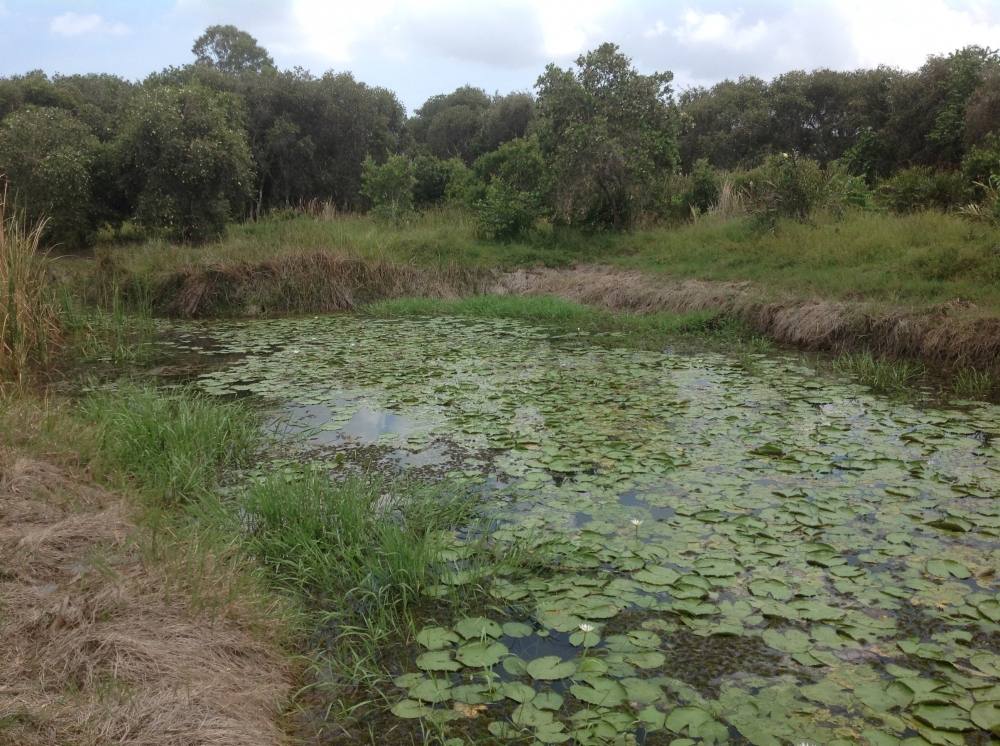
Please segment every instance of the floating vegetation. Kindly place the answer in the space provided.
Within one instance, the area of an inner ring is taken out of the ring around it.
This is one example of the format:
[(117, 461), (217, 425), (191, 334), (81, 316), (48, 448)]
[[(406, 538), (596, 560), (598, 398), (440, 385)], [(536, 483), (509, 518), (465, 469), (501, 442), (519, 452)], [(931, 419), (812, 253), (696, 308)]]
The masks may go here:
[[(303, 425), (303, 454), (335, 466), (338, 453), (375, 445), (412, 455), (448, 445), (441, 471), (483, 489), (494, 528), (485, 536), (458, 531), (442, 536), (439, 560), (454, 569), (426, 592), (441, 599), (465, 585), (483, 586), (494, 602), (480, 616), (425, 622), (406, 671), (396, 677), (395, 718), (430, 725), (436, 733), (508, 742), (601, 744), (661, 737), (672, 743), (943, 745), (986, 743), (1000, 731), (1000, 600), (996, 575), (1000, 560), (1000, 408), (985, 405), (936, 410), (878, 397), (857, 384), (822, 379), (795, 360), (756, 356), (752, 374), (723, 355), (690, 356), (590, 346), (585, 335), (559, 336), (510, 320), (413, 319), (378, 320), (339, 317), (248, 322), (192, 331), (215, 338), (211, 354), (244, 357), (198, 379), (205, 392), (257, 396), (285, 413), (323, 412)], [(483, 540), (512, 558), (522, 546), (545, 562), (508, 563), (496, 572), (462, 563)]]

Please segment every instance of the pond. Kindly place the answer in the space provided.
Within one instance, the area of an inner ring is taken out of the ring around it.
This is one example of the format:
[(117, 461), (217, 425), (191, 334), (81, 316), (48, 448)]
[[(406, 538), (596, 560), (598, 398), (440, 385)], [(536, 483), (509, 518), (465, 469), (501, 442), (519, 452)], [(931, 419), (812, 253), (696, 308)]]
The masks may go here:
[[(492, 577), (490, 588), (501, 614), (423, 629), (410, 669), (396, 680), (400, 719), (476, 710), (498, 742), (511, 738), (544, 743), (614, 743), (626, 734), (646, 743), (986, 744), (1000, 724), (1000, 407), (977, 403), (925, 406), (879, 397), (846, 380), (824, 377), (795, 355), (731, 359), (720, 353), (686, 354), (619, 349), (510, 320), (427, 318), (384, 320), (336, 316), (191, 326), (179, 338), (221, 363), (196, 379), (211, 394), (259, 396), (296, 437), (297, 457), (337, 466), (359, 454), (384, 467), (461, 480), (482, 489), (493, 518), (490, 541), (543, 548), (551, 564), (532, 575)], [(461, 537), (449, 549), (461, 557)]]

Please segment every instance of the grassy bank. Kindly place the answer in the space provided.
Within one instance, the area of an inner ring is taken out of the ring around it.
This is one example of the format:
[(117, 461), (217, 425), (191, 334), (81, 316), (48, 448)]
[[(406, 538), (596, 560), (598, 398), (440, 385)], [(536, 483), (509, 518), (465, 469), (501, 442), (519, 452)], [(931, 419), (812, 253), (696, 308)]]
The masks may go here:
[(588, 234), (547, 229), (525, 240), (502, 243), (477, 239), (473, 217), (464, 211), (428, 211), (400, 224), (380, 223), (367, 216), (340, 215), (328, 221), (304, 216), (231, 226), (223, 240), (201, 247), (184, 247), (155, 242), (114, 248), (114, 259), (127, 274), (140, 277), (164, 276), (182, 267), (261, 262), (284, 256), (315, 252), (439, 268), (456, 266), (503, 270), (541, 265), (559, 267), (598, 262), (668, 275), (672, 278), (752, 282), (760, 294), (922, 306), (952, 301), (973, 302), (984, 312), (1000, 312), (1000, 229), (964, 220), (959, 216), (930, 211), (907, 215), (850, 211), (841, 216), (819, 214), (809, 223), (781, 219), (772, 229), (763, 229), (750, 218), (703, 218), (690, 224), (649, 226), (626, 234)]
[[(169, 392), (124, 383), (48, 412), (22, 398), (8, 401), (0, 422), (11, 443), (26, 451), (46, 452), (66, 433), (73, 432), (74, 451), (60, 445), (66, 460), (74, 460), (108, 487), (129, 496), (142, 558), (159, 574), (164, 595), (178, 594), (190, 608), (211, 616), (241, 609), (239, 621), (268, 646), (287, 649), (285, 668), (297, 670), (298, 697), (285, 701), (284, 727), (300, 737), (328, 742), (413, 743), (434, 742), (420, 723), (389, 717), (391, 681), (411, 658), (416, 635), (425, 625), (456, 622), (484, 604), (480, 586), (468, 579), (508, 571), (515, 558), (495, 556), (485, 538), (460, 560), (442, 561), (456, 529), (473, 530), (479, 525), (476, 500), (454, 485), (390, 480), (372, 472), (333, 482), (324, 470), (285, 467), (238, 479), (244, 468), (260, 461), (264, 441), (256, 413), (239, 402), (224, 402), (184, 391)], [(462, 584), (448, 580), (460, 571)], [(74, 653), (86, 661), (87, 650)]]

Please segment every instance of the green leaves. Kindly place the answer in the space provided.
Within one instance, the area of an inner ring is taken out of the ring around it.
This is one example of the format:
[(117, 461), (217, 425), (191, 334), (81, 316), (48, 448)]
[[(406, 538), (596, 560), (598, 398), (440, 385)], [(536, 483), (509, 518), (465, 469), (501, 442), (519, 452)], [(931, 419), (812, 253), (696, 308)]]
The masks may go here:
[(454, 630), (465, 639), (478, 639), (487, 637), (498, 638), (504, 633), (500, 625), (493, 621), (482, 617), (475, 617), (462, 619), (454, 626)]
[(508, 648), (501, 643), (493, 641), (474, 641), (461, 646), (456, 653), (456, 657), (463, 665), (475, 668), (490, 667), (498, 663), (508, 652)]
[(546, 681), (562, 679), (571, 676), (576, 670), (576, 664), (571, 661), (564, 661), (557, 656), (547, 656), (531, 660), (527, 666), (527, 672), (533, 679)]

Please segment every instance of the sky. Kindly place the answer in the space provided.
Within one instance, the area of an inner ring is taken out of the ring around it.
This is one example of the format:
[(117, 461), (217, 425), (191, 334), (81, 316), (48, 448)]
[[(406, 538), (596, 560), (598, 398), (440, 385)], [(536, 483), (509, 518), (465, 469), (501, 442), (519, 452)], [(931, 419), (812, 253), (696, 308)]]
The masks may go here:
[(393, 89), (411, 112), (430, 96), (470, 83), (493, 93), (530, 90), (547, 62), (568, 66), (577, 55), (607, 40), (617, 43), (642, 72), (673, 70), (676, 90), (748, 74), (768, 78), (792, 69), (829, 68), (843, 70), (885, 64), (910, 70), (918, 68), (929, 54), (944, 54), (967, 44), (1000, 45), (1000, 0), (782, 0), (678, 2), (658, 0), (284, 0), (0, 0), (0, 76), (42, 69), (49, 73), (109, 72), (139, 81), (152, 71), (192, 61), (191, 44), (208, 24), (231, 23), (255, 35), (281, 68), (303, 67), (317, 74), (328, 70), (351, 71), (360, 81)]

